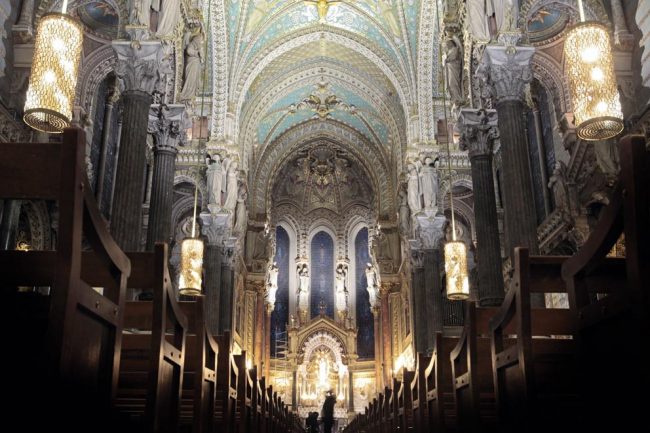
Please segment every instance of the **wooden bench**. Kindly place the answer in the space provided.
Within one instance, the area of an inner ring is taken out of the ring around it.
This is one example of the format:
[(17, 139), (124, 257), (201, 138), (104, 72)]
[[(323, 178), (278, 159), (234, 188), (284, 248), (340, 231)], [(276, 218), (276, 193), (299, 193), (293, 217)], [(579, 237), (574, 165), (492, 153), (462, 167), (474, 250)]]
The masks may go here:
[(406, 370), (403, 370), (403, 377), (401, 382), (399, 382), (399, 387), (397, 391), (396, 404), (396, 422), (395, 429), (404, 432), (413, 430), (413, 412), (411, 394), (411, 385), (415, 376), (415, 372)]
[(134, 270), (129, 280), (129, 287), (152, 290), (154, 296), (153, 301), (134, 301), (126, 303), (124, 322), (125, 332), (123, 336), (118, 391), (114, 405), (122, 412), (128, 414), (131, 420), (140, 423), (143, 430), (150, 432), (176, 432), (178, 427), (186, 346), (187, 320), (176, 300), (171, 283), (167, 266), (167, 245), (158, 243), (153, 253), (128, 253)]
[(452, 371), (449, 361), (452, 352), (460, 340), (456, 337), (444, 337), (439, 331), (434, 338), (434, 346), (431, 357), (426, 357), (428, 364), (424, 366), (423, 389), (425, 406), (422, 411), (422, 431), (443, 431), (456, 428), (456, 403), (454, 397)]
[(412, 418), (412, 423), (413, 429), (417, 432), (425, 432), (425, 426), (429, 426), (429, 414), (428, 412), (426, 395), (427, 395), (425, 382), (426, 378), (426, 370), (432, 358), (418, 352), (416, 359), (416, 362), (413, 379), (410, 386), (411, 390)]
[[(4, 420), (11, 424), (14, 417), (23, 429), (35, 431), (64, 425), (68, 430), (102, 418), (107, 421), (96, 429), (108, 428), (107, 411), (117, 388), (126, 282), (130, 272), (130, 262), (111, 237), (95, 202), (85, 174), (85, 142), (83, 130), (68, 127), (63, 134), (61, 143), (3, 143), (0, 147), (0, 198), (20, 200), (49, 200), (57, 202), (59, 215), (55, 251), (0, 251), (0, 268), (2, 279), (0, 290), (0, 313), (3, 329), (11, 330), (3, 345), (6, 349), (2, 362), (3, 371), (10, 372), (3, 383), (3, 389), (11, 396), (5, 406), (9, 417)], [(97, 259), (95, 268), (88, 273), (82, 257), (82, 235)], [(49, 287), (49, 295), (18, 292), (17, 287)], [(34, 416), (34, 407), (39, 407), (39, 416)], [(102, 286), (101, 294), (92, 286)]]
[[(595, 228), (581, 249), (563, 264), (562, 275), (566, 282), (570, 302), (577, 312), (576, 339), (578, 347), (581, 385), (584, 390), (585, 402), (591, 413), (598, 413), (599, 417), (586, 420), (584, 429), (633, 430), (635, 425), (647, 423), (645, 412), (650, 402), (646, 392), (650, 387), (650, 359), (647, 346), (650, 339), (650, 214), (650, 157), (643, 136), (626, 136), (619, 141), (620, 174), (618, 183), (606, 206), (602, 210)], [(606, 257), (622, 233), (625, 237), (625, 259)]]
[(256, 374), (254, 368), (247, 368), (246, 350), (239, 355), (234, 355), (234, 362), (239, 372), (237, 383), (236, 417), (235, 421), (237, 433), (245, 433), (252, 430), (253, 422), (253, 414), (254, 408), (253, 404), (254, 386)]
[(474, 302), (466, 302), (465, 324), (457, 345), (450, 354), (457, 425), (458, 430), (465, 432), (489, 432), (496, 431), (497, 424), (496, 409), (491, 360), (491, 349), (488, 334), (488, 323), (490, 319), (496, 312), (496, 308), (481, 308), (477, 309)]
[(237, 402), (237, 387), (239, 371), (230, 350), (230, 333), (226, 332), (222, 335), (215, 337), (219, 348), (217, 375), (217, 388), (215, 400), (215, 432), (228, 432), (233, 433), (235, 430), (235, 426)]
[(570, 309), (531, 309), (531, 295), (535, 293), (566, 293), (565, 284), (561, 277), (561, 267), (566, 257), (537, 256), (529, 257), (527, 249), (515, 248), (513, 284), (497, 314), (490, 320), (493, 375), (500, 427), (504, 431), (548, 431), (561, 419), (565, 428), (579, 428), (581, 411), (577, 375), (576, 347), (573, 337), (574, 310)]
[(219, 351), (218, 345), (207, 329), (205, 319), (203, 298), (197, 296), (196, 301), (190, 302), (185, 301), (179, 303), (181, 310), (188, 319), (188, 330), (187, 334), (180, 421), (183, 426), (191, 427), (192, 433), (199, 433), (212, 432), (215, 418), (215, 407), (217, 364)]

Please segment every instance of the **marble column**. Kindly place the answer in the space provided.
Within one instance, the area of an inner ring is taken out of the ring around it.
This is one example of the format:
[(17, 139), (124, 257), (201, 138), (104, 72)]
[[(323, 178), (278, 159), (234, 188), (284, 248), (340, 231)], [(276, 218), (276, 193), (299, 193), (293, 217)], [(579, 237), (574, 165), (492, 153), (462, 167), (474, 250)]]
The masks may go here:
[(146, 143), (149, 108), (153, 100), (151, 96), (158, 82), (162, 61), (160, 57), (162, 45), (159, 41), (125, 41), (119, 40), (112, 43), (118, 59), (115, 71), (124, 89), (122, 93), (123, 119), (120, 141), (120, 150), (117, 167), (114, 202), (111, 225), (111, 231), (117, 243), (124, 251), (138, 251), (140, 244), (142, 221), (142, 207), (146, 158)]
[(381, 293), (381, 310), (380, 314), (381, 318), (381, 332), (383, 347), (382, 354), (384, 369), (384, 384), (392, 384), (392, 375), (393, 359), (391, 347), (391, 332), (390, 319), (389, 296), (390, 291), (386, 288), (382, 288)]
[(235, 259), (234, 250), (232, 247), (224, 247), (222, 250), (221, 273), (219, 312), (219, 333), (232, 330), (232, 312), (234, 304), (234, 263)]
[(412, 268), (411, 300), (412, 304), (411, 307), (413, 324), (412, 328), (413, 330), (415, 351), (421, 353), (426, 353), (428, 344), (428, 331), (427, 326), (422, 325), (427, 322), (425, 283), (424, 260), (424, 252), (417, 250), (413, 250), (411, 254)]
[(103, 122), (101, 142), (101, 150), (98, 163), (97, 174), (95, 181), (95, 195), (99, 209), (102, 209), (102, 202), (103, 202), (107, 155), (110, 144), (111, 136), (114, 132), (112, 129), (114, 108), (118, 101), (120, 96), (120, 93), (115, 82), (109, 88), (105, 103), (104, 102), (105, 108)]
[(353, 382), (354, 384), (353, 377), (353, 371), (349, 371), (348, 375), (349, 379), (348, 390), (348, 413), (353, 413), (354, 411), (354, 393)]
[(504, 290), (502, 272), (502, 265), (497, 212), (492, 163), (493, 159), (493, 144), (498, 135), (497, 122), (497, 114), (495, 110), (484, 110), (462, 109), (459, 121), (462, 133), (460, 145), (462, 150), (468, 150), (471, 166), (474, 202), (474, 213), (476, 225), (477, 248), (478, 286), (478, 301), (480, 306), (499, 306), (504, 298)]
[(180, 138), (182, 134), (181, 121), (185, 109), (184, 105), (178, 105), (162, 106), (156, 105), (151, 107), (149, 118), (149, 132), (153, 135), (154, 143), (153, 154), (154, 152), (153, 172), (149, 218), (147, 229), (147, 250), (152, 251), (156, 242), (170, 242), (172, 237), (171, 216), (173, 201), (173, 191), (176, 155)]
[(213, 335), (219, 334), (219, 316), (220, 294), (221, 266), (221, 259), (222, 255), (221, 248), (215, 243), (207, 241), (203, 265), (205, 274), (204, 284), (205, 292), (205, 297), (206, 319), (210, 333)]
[(529, 157), (529, 150), (526, 130), (525, 107), (525, 87), (532, 79), (532, 72), (530, 62), (535, 50), (533, 47), (493, 45), (486, 48), (484, 61), (487, 62), (491, 82), (494, 87), (494, 91), (500, 136), (502, 160), (502, 185), (506, 225), (507, 253), (510, 258), (516, 246), (528, 247), (532, 254), (537, 254), (538, 248), (536, 215)]
[(372, 308), (374, 323), (375, 362), (376, 388), (378, 390), (383, 389), (383, 372), (382, 351), (381, 327), (380, 310), (380, 306), (376, 306)]
[(441, 256), (439, 247), (424, 250), (424, 277), (426, 308), (426, 318), (425, 320), (427, 332), (426, 353), (431, 353), (433, 349), (436, 332), (442, 332), (444, 312), (443, 305), (443, 296), (441, 282), (441, 275), (440, 268)]
[(267, 379), (267, 385), (270, 385), (270, 366), (271, 344), (271, 316), (273, 309), (272, 304), (265, 303), (266, 307), (265, 309), (264, 334), (265, 338), (264, 345), (264, 374)]
[(255, 328), (254, 341), (255, 363), (260, 369), (263, 364), (264, 356), (263, 357), (264, 337), (264, 327), (265, 295), (265, 288), (262, 281), (257, 289), (255, 317)]

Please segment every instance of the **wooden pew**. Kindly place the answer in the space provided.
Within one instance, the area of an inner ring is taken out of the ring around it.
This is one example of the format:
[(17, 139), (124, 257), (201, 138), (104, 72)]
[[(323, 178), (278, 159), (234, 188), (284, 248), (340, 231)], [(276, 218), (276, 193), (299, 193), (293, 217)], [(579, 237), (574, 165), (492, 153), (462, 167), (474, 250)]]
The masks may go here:
[(574, 311), (570, 309), (531, 309), (531, 293), (566, 293), (565, 284), (561, 277), (561, 266), (567, 257), (534, 256), (529, 258), (527, 249), (515, 248), (513, 284), (497, 314), (490, 320), (493, 375), (500, 428), (504, 431), (547, 431), (557, 425), (558, 420), (563, 420), (564, 427), (570, 430), (579, 428), (580, 420), (579, 392), (577, 378), (576, 346), (573, 337), (573, 325)]
[[(2, 388), (11, 396), (5, 405), (8, 415), (4, 420), (11, 424), (14, 417), (24, 429), (35, 431), (65, 425), (68, 430), (103, 417), (106, 421), (98, 430), (108, 426), (106, 414), (116, 390), (119, 365), (126, 280), (130, 272), (130, 262), (111, 237), (95, 202), (85, 174), (85, 135), (81, 129), (69, 128), (63, 132), (61, 143), (3, 143), (0, 147), (0, 198), (20, 200), (51, 200), (57, 202), (59, 215), (55, 251), (0, 251), (0, 312), (3, 328), (11, 330), (3, 343), (6, 350), (1, 366), (7, 374)], [(82, 259), (82, 234), (98, 260), (89, 280), (81, 276), (86, 266)], [(50, 288), (49, 295), (17, 292), (19, 286)], [(93, 290), (93, 286), (102, 286), (103, 293)], [(34, 416), (33, 407), (39, 407), (39, 416)]]
[(425, 382), (426, 378), (426, 370), (431, 360), (431, 358), (423, 354), (419, 353), (417, 355), (414, 376), (411, 383), (412, 421), (413, 429), (417, 432), (425, 432), (425, 426), (429, 426), (429, 416), (427, 404), (427, 394)]
[(182, 311), (188, 319), (188, 330), (187, 334), (180, 421), (183, 426), (191, 427), (192, 433), (205, 433), (213, 431), (214, 420), (215, 416), (216, 378), (219, 349), (218, 345), (206, 327), (203, 298), (197, 296), (196, 301), (179, 303)]
[(235, 430), (235, 426), (237, 402), (237, 387), (239, 371), (230, 350), (230, 333), (226, 331), (223, 335), (215, 337), (219, 348), (217, 375), (217, 390), (215, 400), (215, 432), (228, 432), (233, 433)]
[(239, 355), (234, 355), (234, 362), (237, 367), (239, 373), (237, 383), (237, 390), (236, 429), (236, 433), (244, 433), (248, 432), (252, 429), (253, 405), (253, 396), (254, 382), (253, 377), (255, 374), (254, 368), (247, 369), (246, 362), (246, 350)]
[(266, 392), (265, 388), (266, 382), (264, 377), (259, 377), (256, 383), (256, 426), (257, 430), (261, 433), (267, 432), (268, 418), (268, 404)]
[(413, 431), (413, 411), (411, 395), (411, 385), (415, 376), (415, 372), (406, 370), (403, 373), (403, 378), (401, 382), (399, 382), (399, 388), (397, 392), (397, 399), (396, 424), (395, 429), (401, 430), (402, 432)]
[(381, 432), (386, 433), (392, 433), (395, 422), (395, 394), (396, 386), (398, 382), (395, 378), (393, 380), (392, 388), (385, 387), (384, 394), (384, 402), (382, 410), (381, 425)]
[(128, 253), (134, 269), (128, 283), (130, 287), (152, 290), (154, 296), (153, 301), (132, 301), (126, 303), (124, 321), (125, 332), (123, 336), (118, 389), (114, 405), (122, 412), (128, 414), (130, 419), (141, 424), (143, 430), (150, 432), (176, 432), (178, 427), (188, 323), (177, 302), (167, 267), (168, 257), (166, 244), (157, 243), (153, 253)]
[[(650, 156), (643, 136), (626, 136), (619, 141), (620, 174), (618, 183), (606, 206), (601, 212), (597, 225), (581, 249), (563, 264), (562, 274), (567, 286), (570, 304), (575, 308), (577, 316), (575, 337), (578, 345), (581, 384), (584, 389), (585, 403), (592, 413), (598, 413), (600, 417), (587, 419), (584, 428), (622, 431), (634, 429), (634, 424), (647, 423), (645, 415), (650, 399), (646, 390), (650, 387), (650, 357), (647, 344), (650, 339), (650, 206)], [(608, 258), (607, 255), (622, 233), (625, 237), (625, 258)]]
[(497, 425), (496, 408), (491, 361), (490, 342), (489, 338), (482, 337), (488, 335), (488, 321), (496, 312), (496, 308), (483, 308), (477, 309), (474, 302), (467, 302), (464, 328), (457, 345), (450, 354), (453, 382), (457, 427), (461, 432), (489, 432), (496, 431)]
[(456, 404), (454, 396), (454, 391), (452, 371), (449, 361), (452, 352), (460, 340), (455, 337), (444, 337), (439, 331), (434, 338), (434, 346), (431, 357), (423, 358), (429, 361), (425, 367), (422, 384), (424, 393), (424, 407), (421, 411), (421, 432), (440, 432), (456, 427)]

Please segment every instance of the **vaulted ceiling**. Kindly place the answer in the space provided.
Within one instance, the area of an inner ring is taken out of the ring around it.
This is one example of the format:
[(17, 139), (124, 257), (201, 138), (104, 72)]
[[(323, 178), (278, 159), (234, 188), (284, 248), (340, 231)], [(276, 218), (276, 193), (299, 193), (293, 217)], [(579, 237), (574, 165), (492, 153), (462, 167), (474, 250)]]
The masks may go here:
[[(406, 147), (409, 118), (415, 115), (426, 118), (418, 120), (424, 141), (432, 138), (432, 115), (422, 116), (422, 111), (431, 110), (431, 97), (437, 71), (436, 59), (434, 0), (274, 0), (226, 0), (224, 6), (227, 43), (227, 110), (234, 118), (234, 137), (249, 173), (249, 183), (264, 181), (265, 185), (250, 185), (257, 193), (251, 195), (253, 215), (264, 213), (271, 195), (272, 175), (287, 158), (287, 153), (300, 145), (293, 140), (302, 131), (305, 140), (324, 138), (342, 146), (355, 146), (364, 164), (374, 170), (381, 170), (386, 186), (381, 203), (392, 203), (397, 179)], [(426, 69), (422, 67), (423, 43), (425, 47)]]

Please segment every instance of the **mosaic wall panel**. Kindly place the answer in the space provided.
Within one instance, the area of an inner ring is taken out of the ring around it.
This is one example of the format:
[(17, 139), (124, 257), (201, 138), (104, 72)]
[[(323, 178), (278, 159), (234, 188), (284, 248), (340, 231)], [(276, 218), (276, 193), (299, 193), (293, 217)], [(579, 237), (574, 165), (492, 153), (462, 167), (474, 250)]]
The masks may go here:
[(314, 236), (311, 243), (311, 260), (310, 307), (311, 317), (319, 316), (319, 304), (323, 301), (326, 307), (325, 314), (331, 318), (334, 318), (334, 299), (333, 295), (334, 287), (333, 283), (334, 267), (334, 244), (332, 238), (328, 233), (321, 231)]
[(366, 264), (370, 262), (368, 246), (368, 232), (367, 228), (363, 228), (357, 235), (355, 239), (355, 271), (356, 279), (355, 283), (356, 293), (356, 314), (358, 331), (357, 338), (357, 353), (361, 359), (374, 358), (374, 320), (369, 301), (369, 294), (367, 290), (367, 281), (365, 272)]

